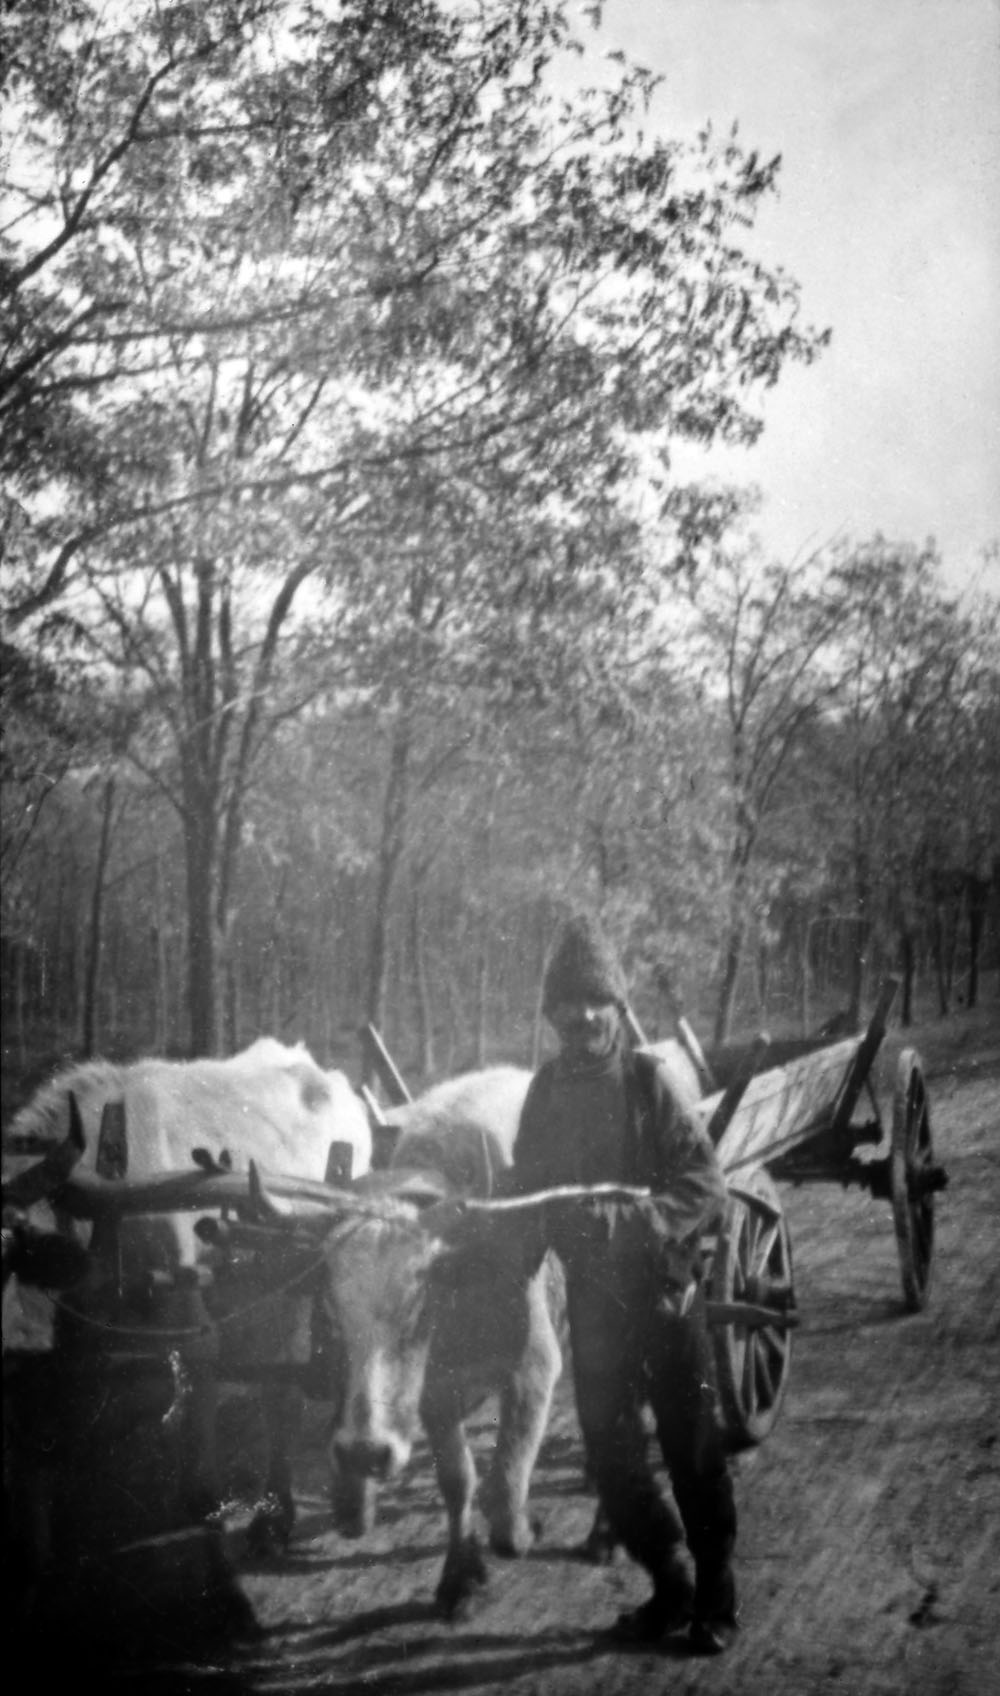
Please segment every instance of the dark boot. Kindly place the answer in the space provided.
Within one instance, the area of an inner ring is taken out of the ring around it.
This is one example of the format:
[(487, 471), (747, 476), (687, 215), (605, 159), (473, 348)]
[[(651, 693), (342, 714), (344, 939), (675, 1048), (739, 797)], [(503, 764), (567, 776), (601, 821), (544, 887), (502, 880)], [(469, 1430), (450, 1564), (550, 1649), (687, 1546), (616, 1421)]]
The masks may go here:
[(652, 1645), (686, 1627), (692, 1621), (695, 1605), (695, 1588), (691, 1580), (688, 1566), (680, 1551), (675, 1551), (665, 1562), (655, 1577), (653, 1595), (636, 1609), (622, 1613), (607, 1635), (614, 1641), (623, 1645)]
[(730, 1647), (737, 1630), (738, 1612), (735, 1583), (732, 1568), (728, 1561), (723, 1566), (707, 1574), (699, 1570), (694, 1597), (694, 1612), (690, 1632), (690, 1642), (693, 1653), (710, 1655), (722, 1653)]

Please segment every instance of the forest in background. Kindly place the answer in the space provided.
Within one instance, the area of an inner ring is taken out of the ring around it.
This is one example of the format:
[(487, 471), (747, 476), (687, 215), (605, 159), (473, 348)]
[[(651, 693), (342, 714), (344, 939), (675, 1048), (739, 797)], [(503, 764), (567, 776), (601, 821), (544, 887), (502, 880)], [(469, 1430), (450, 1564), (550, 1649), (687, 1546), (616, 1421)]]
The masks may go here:
[(530, 1062), (540, 1049), (540, 976), (560, 917), (579, 904), (600, 910), (627, 963), (637, 1017), (650, 1036), (664, 1027), (668, 980), (706, 1041), (752, 1026), (811, 1030), (840, 1010), (855, 1024), (882, 974), (901, 975), (900, 1017), (974, 1003), (1000, 957), (1000, 607), (949, 595), (933, 541), (838, 538), (786, 563), (765, 557), (754, 535), (754, 495), (671, 478), (670, 442), (756, 439), (762, 394), (787, 364), (820, 358), (829, 332), (808, 327), (794, 280), (752, 258), (753, 221), (781, 170), (728, 134), (685, 145), (641, 132), (648, 76), (634, 66), (570, 101), (549, 92), (548, 67), (574, 44), (563, 9), (529, 0), (464, 6), (430, 0), (224, 0), (122, 7), (53, 2), (8, 12), (4, 57), (10, 146), (1, 250), (3, 505), (2, 981), (5, 1065), (21, 1070), (61, 1054), (227, 1053), (267, 1031), (357, 1072), (357, 1026), (372, 1019), (414, 1081), (499, 1058)]

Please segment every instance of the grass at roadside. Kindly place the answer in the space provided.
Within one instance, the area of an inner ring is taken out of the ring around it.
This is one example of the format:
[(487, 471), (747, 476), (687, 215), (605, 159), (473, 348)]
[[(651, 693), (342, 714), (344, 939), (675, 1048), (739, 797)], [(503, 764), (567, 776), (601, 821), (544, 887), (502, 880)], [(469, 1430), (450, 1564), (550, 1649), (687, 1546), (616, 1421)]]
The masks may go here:
[(1000, 999), (993, 987), (974, 1010), (959, 1009), (942, 1018), (926, 1020), (905, 1029), (896, 1024), (891, 1025), (881, 1051), (879, 1071), (882, 1082), (890, 1087), (898, 1056), (903, 1049), (916, 1048), (928, 1079), (996, 1076), (1000, 1085)]

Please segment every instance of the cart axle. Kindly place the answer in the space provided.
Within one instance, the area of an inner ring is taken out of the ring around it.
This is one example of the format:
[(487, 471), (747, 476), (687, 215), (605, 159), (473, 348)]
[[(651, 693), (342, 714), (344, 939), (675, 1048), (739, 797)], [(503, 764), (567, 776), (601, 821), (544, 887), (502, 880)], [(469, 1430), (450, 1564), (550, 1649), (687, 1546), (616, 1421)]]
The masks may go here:
[(907, 1187), (910, 1195), (923, 1196), (943, 1191), (948, 1185), (949, 1175), (943, 1166), (933, 1163), (921, 1163), (907, 1173)]
[(800, 1315), (795, 1309), (783, 1310), (756, 1303), (740, 1301), (717, 1301), (709, 1300), (706, 1305), (708, 1324), (714, 1327), (734, 1326), (746, 1330), (775, 1329), (785, 1331), (796, 1328), (800, 1323)]

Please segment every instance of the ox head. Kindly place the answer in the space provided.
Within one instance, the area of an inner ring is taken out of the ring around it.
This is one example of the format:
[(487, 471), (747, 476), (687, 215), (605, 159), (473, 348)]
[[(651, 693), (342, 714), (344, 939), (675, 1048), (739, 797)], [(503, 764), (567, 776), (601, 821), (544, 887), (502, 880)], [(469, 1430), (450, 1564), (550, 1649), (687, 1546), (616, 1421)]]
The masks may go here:
[(516, 1249), (511, 1231), (491, 1231), (481, 1214), (442, 1196), (442, 1183), (430, 1172), (372, 1174), (343, 1199), (342, 1212), (323, 1227), (300, 1216), (296, 1228), (316, 1230), (322, 1269), (317, 1296), (316, 1327), (331, 1340), (339, 1377), (336, 1418), (329, 1451), (340, 1531), (357, 1534), (367, 1526), (371, 1505), (371, 1486), (398, 1477), (410, 1458), (430, 1380), (439, 1394), (441, 1376), (468, 1363), (448, 1353), (465, 1334), (482, 1332), (500, 1262)]
[(648, 1190), (609, 1185), (568, 1187), (522, 1197), (425, 1201), (424, 1205), (398, 1188), (380, 1203), (343, 1220), (324, 1240), (322, 1297), (328, 1321), (340, 1340), (344, 1376), (341, 1409), (332, 1440), (332, 1458), (337, 1474), (381, 1481), (395, 1478), (407, 1463), (424, 1414), (432, 1408), (436, 1421), (460, 1421), (494, 1378), (500, 1357), (514, 1359), (523, 1343), (527, 1312), (523, 1294), (527, 1280), (538, 1271), (554, 1226), (553, 1212), (648, 1199)]
[(342, 1222), (324, 1244), (325, 1275), (321, 1297), (323, 1318), (339, 1344), (343, 1376), (340, 1412), (332, 1438), (331, 1457), (337, 1475), (383, 1482), (398, 1475), (407, 1463), (419, 1428), (420, 1410), (433, 1329), (433, 1279), (447, 1252), (444, 1237), (427, 1225), (414, 1205), (401, 1203)]

